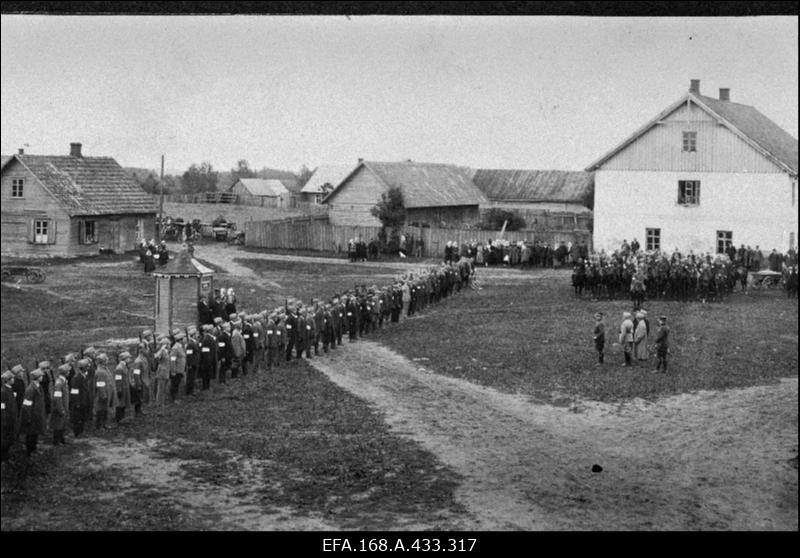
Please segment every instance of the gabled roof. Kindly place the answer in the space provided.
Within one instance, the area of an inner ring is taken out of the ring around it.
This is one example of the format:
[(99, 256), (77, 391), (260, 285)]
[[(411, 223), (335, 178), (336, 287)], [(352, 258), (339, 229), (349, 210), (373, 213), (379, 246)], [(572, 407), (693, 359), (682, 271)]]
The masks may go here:
[(371, 172), (388, 187), (399, 187), (403, 194), (405, 207), (412, 208), (476, 205), (488, 203), (488, 199), (475, 185), (472, 180), (473, 171), (469, 168), (437, 163), (399, 162), (371, 162), (363, 161), (329, 194), (323, 200), (323, 204), (332, 199), (355, 173), (363, 168)]
[[(281, 180), (276, 179), (241, 178), (236, 183), (241, 183), (253, 196), (276, 197), (290, 193)], [(231, 186), (232, 189), (236, 184)]]
[(166, 265), (153, 272), (153, 276), (197, 276), (209, 274), (214, 274), (213, 270), (205, 266), (191, 256), (185, 247), (176, 256), (168, 261)]
[(38, 181), (61, 205), (70, 216), (94, 215), (151, 214), (157, 213), (153, 196), (146, 193), (133, 179), (129, 178), (122, 168), (112, 157), (101, 157), (43, 156), (35, 155), (15, 155), (1, 165), (3, 170), (14, 160), (18, 161), (35, 176)]
[(347, 177), (354, 168), (354, 165), (320, 165), (314, 172), (308, 181), (301, 190), (302, 193), (315, 194), (323, 192), (322, 188), (324, 184), (329, 184), (335, 189), (339, 184), (343, 180)]
[(577, 171), (538, 170), (487, 169), (478, 169), (472, 179), (475, 184), (491, 201), (522, 202), (552, 202), (583, 203), (586, 196), (590, 191), (593, 185), (594, 177), (593, 173)]
[(723, 101), (691, 92), (687, 92), (681, 99), (674, 103), (616, 147), (586, 168), (587, 172), (595, 170), (640, 137), (661, 120), (688, 101), (693, 102), (718, 122), (726, 127), (780, 167), (795, 175), (798, 171), (798, 140), (791, 135), (752, 106), (727, 101)]

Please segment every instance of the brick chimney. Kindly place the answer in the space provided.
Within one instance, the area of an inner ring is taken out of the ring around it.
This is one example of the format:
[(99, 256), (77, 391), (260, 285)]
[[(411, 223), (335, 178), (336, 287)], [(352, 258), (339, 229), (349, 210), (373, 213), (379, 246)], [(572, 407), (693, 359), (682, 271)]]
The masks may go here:
[(691, 79), (690, 82), (690, 87), (689, 92), (699, 95), (700, 93), (700, 80), (698, 79)]
[(81, 150), (82, 144), (80, 143), (70, 143), (70, 156), (75, 157), (82, 157)]
[(24, 155), (24, 148), (19, 148), (18, 150), (18, 154), (20, 155)]
[(719, 91), (719, 100), (722, 101), (730, 101), (730, 89), (728, 88), (720, 88)]
[(358, 164), (363, 163), (364, 159), (362, 158), (358, 158), (358, 163), (360, 163)]

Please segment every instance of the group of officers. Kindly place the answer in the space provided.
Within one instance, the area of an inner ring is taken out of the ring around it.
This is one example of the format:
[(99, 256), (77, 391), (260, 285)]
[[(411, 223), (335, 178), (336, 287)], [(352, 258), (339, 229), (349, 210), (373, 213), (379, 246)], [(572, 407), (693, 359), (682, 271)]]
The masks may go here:
[(142, 331), (134, 349), (118, 352), (115, 364), (106, 352), (91, 347), (64, 356), (54, 369), (49, 361), (40, 361), (35, 369), (27, 371), (20, 363), (2, 373), (2, 460), (6, 461), (13, 446), (23, 435), (28, 456), (36, 451), (39, 437), (51, 430), (53, 446), (66, 443), (65, 432), (69, 425), (75, 438), (80, 438), (88, 426), (98, 430), (111, 429), (110, 416), (117, 425), (126, 420), (126, 415), (141, 416), (143, 405), (163, 414), (168, 401), (178, 403), (182, 386), (186, 396), (193, 396), (199, 382), (201, 392), (210, 389), (212, 380), (225, 385), (228, 379), (274, 369), (295, 359), (312, 358), (342, 345), (345, 335), (352, 342), (393, 322), (400, 322), (471, 285), (474, 272), (472, 262), (465, 259), (401, 275), (393, 284), (383, 287), (360, 285), (343, 293), (337, 293), (326, 302), (315, 298), (308, 306), (295, 299), (287, 299), (282, 307), (256, 313), (240, 312), (225, 313), (236, 300), (232, 289), (216, 296), (212, 312), (206, 299), (199, 300), (199, 325), (173, 330), (167, 335), (156, 335), (150, 330)]

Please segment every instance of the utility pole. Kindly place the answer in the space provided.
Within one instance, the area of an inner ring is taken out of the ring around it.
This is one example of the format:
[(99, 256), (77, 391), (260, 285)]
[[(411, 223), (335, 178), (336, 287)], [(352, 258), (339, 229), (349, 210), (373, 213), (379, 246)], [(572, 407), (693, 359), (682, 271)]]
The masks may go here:
[(161, 159), (160, 182), (160, 193), (159, 212), (159, 216), (158, 223), (156, 229), (156, 241), (160, 243), (161, 237), (160, 239), (162, 225), (163, 221), (164, 185), (164, 154), (162, 154)]

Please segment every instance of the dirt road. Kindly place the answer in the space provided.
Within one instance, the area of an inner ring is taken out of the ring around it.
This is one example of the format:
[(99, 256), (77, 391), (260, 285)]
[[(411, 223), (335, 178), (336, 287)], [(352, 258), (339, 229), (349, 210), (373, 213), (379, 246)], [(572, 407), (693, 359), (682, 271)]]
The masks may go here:
[[(785, 380), (782, 384), (716, 393), (708, 392), (669, 398), (652, 405), (637, 401), (621, 407), (591, 402), (571, 409), (543, 405), (457, 379), (439, 375), (376, 344), (361, 341), (327, 358), (312, 360), (314, 366), (344, 388), (378, 406), (396, 430), (415, 439), (466, 478), (456, 496), (472, 513), (464, 528), (485, 530), (620, 529), (690, 530), (703, 529), (797, 529), (797, 471), (789, 462), (797, 453), (797, 379)], [(604, 469), (600, 473), (590, 472), (595, 463)]]

